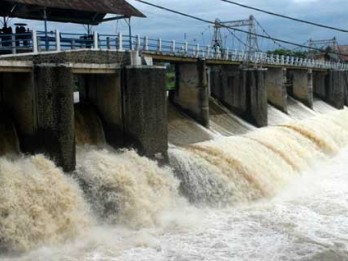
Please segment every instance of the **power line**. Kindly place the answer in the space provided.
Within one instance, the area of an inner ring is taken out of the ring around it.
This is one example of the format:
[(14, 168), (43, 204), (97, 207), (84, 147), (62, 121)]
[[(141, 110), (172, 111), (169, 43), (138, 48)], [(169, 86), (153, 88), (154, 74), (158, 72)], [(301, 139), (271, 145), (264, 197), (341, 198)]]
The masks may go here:
[[(261, 25), (256, 18), (255, 20), (257, 24), (265, 34), (269, 37), (271, 37), (271, 35), (267, 33), (267, 32)], [(272, 40), (274, 44), (279, 45), (277, 46), (283, 49), (289, 49), (285, 47), (273, 40)]]
[(249, 9), (261, 12), (275, 16), (291, 20), (307, 24), (323, 28), (334, 30), (336, 31), (348, 33), (348, 30), (346, 30), (339, 28), (334, 27), (308, 21), (296, 18), (294, 18), (289, 16), (283, 15), (268, 11), (253, 7), (238, 3), (233, 1), (227, 0), (221, 0), (221, 1), (236, 5)]
[(248, 48), (250, 48), (250, 46), (244, 42), (238, 37), (237, 36), (233, 31), (232, 29), (228, 28), (227, 29), (234, 38), (238, 40), (237, 41), (241, 43), (243, 45)]
[[(243, 30), (235, 28), (222, 24), (220, 24), (221, 27), (231, 29), (248, 34), (259, 37), (267, 39), (274, 41), (283, 43), (309, 49), (318, 51), (322, 52), (322, 50), (320, 49), (292, 42), (276, 38), (255, 33), (253, 33)], [(215, 25), (215, 22), (201, 18), (181, 12), (161, 6), (147, 2), (143, 0), (134, 0), (144, 4), (163, 10), (183, 16), (189, 18), (202, 22), (211, 24)]]

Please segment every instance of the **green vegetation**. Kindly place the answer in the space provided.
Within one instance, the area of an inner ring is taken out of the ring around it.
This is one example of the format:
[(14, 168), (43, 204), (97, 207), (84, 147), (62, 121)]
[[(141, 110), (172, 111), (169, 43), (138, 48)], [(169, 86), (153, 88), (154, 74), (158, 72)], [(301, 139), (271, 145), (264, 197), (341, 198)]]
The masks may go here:
[(169, 90), (175, 90), (175, 81), (176, 83), (175, 77), (176, 79), (175, 72), (175, 66), (171, 64), (167, 64), (166, 82), (166, 89)]
[(175, 90), (175, 73), (173, 72), (167, 72), (166, 75), (166, 89), (169, 90)]
[(295, 51), (284, 49), (275, 49), (277, 50), (269, 51), (268, 50), (267, 54), (281, 55), (288, 56), (292, 56), (296, 57), (305, 58), (308, 56), (308, 52), (304, 51)]

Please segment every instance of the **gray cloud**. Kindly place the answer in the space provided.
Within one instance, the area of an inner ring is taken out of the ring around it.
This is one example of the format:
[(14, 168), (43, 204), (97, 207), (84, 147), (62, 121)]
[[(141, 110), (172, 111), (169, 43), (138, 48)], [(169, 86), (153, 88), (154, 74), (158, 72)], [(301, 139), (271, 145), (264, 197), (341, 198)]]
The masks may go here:
[[(246, 9), (217, 0), (178, 0), (174, 1), (162, 0), (147, 0), (150, 2), (206, 19), (213, 21), (217, 18), (223, 21), (245, 19), (252, 13), (271, 36), (282, 39), (299, 43), (303, 43), (310, 38), (315, 39), (328, 39), (336, 36), (341, 44), (348, 43), (348, 33), (342, 33), (299, 23), (272, 16), (255, 11)], [(133, 18), (132, 23), (133, 34), (146, 35), (153, 38), (161, 37), (163, 39), (183, 41), (185, 34), (187, 40), (191, 41), (195, 40), (206, 44), (210, 42), (212, 31), (212, 27), (207, 24), (190, 19), (145, 5), (134, 0), (129, 0), (129, 2), (145, 14), (148, 18)], [(329, 25), (341, 28), (348, 28), (348, 16), (345, 14), (348, 9), (348, 0), (332, 0), (328, 1), (318, 0), (280, 0), (276, 1), (272, 0), (245, 0), (239, 2), (244, 4), (253, 6), (282, 14)], [(126, 23), (122, 21), (116, 22), (115, 21), (106, 23), (97, 27), (96, 30), (103, 33), (115, 33), (118, 31), (128, 33)], [(83, 31), (83, 27), (79, 25), (50, 23), (48, 28), (51, 30), (58, 28), (62, 31)], [(30, 23), (31, 27), (42, 30), (43, 26), (43, 22), (32, 21)], [(275, 48), (275, 46), (264, 40), (263, 43), (264, 48)], [(227, 31), (224, 34), (228, 35)]]
[[(224, 21), (231, 20), (245, 19), (252, 13), (265, 29), (274, 37), (301, 43), (303, 43), (310, 38), (315, 39), (328, 39), (336, 36), (341, 44), (348, 43), (348, 33), (341, 33), (330, 30), (307, 25), (279, 18), (251, 10), (246, 9), (217, 0), (205, 0), (177, 1), (157, 0), (151, 2), (177, 10), (207, 19), (213, 20), (217, 17)], [(344, 0), (333, 0), (329, 1), (317, 0), (295, 0), (289, 1), (281, 0), (277, 1), (271, 0), (247, 0), (238, 2), (282, 14), (329, 25), (341, 28), (348, 28), (348, 19), (346, 13), (348, 6), (348, 1)], [(146, 14), (148, 18), (141, 21), (135, 21), (133, 24), (135, 31), (144, 34), (153, 35), (158, 34), (165, 38), (166, 36), (181, 40), (184, 31), (191, 38), (199, 38), (200, 33), (208, 26), (205, 24), (149, 7), (133, 0), (134, 1), (128, 1), (138, 8)]]

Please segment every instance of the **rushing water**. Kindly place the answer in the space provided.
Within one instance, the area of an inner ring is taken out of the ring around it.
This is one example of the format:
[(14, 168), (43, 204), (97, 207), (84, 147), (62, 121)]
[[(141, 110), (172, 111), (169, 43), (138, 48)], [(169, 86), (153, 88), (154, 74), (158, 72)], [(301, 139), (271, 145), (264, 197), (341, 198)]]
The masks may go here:
[[(77, 170), (69, 175), (65, 174), (43, 155), (0, 157), (0, 246), (4, 252), (0, 259), (7, 260), (226, 260), (348, 260), (348, 150), (344, 148), (348, 143), (348, 111), (335, 111), (320, 115), (314, 112), (302, 112), (303, 121), (286, 121), (283, 125), (270, 127), (249, 132), (241, 136), (225, 137), (221, 135), (211, 135), (191, 122), (186, 124), (182, 115), (179, 130), (192, 129), (200, 130), (209, 140), (187, 145), (188, 137), (181, 144), (179, 131), (172, 136), (179, 142), (170, 146), (169, 152), (172, 169), (158, 166), (155, 162), (140, 156), (134, 151), (122, 150), (116, 151), (103, 145), (103, 136), (100, 121), (84, 115), (91, 115), (88, 108), (78, 109), (76, 114), (77, 138)], [(172, 110), (170, 128), (174, 128), (176, 119)], [(232, 125), (224, 125), (224, 132)], [(98, 148), (89, 144), (99, 144)]]
[(2, 110), (0, 107), (0, 123), (1, 121), (0, 128), (0, 156), (11, 153), (19, 153), (19, 145), (16, 131), (13, 123), (8, 117)]

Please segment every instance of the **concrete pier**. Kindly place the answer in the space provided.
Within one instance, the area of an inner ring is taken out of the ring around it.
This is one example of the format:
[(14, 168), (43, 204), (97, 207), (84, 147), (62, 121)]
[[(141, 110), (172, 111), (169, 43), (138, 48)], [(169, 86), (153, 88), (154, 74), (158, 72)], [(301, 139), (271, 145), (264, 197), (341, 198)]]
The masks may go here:
[(166, 71), (164, 67), (138, 66), (128, 66), (126, 69), (123, 94), (124, 112), (124, 130), (126, 135), (134, 142), (133, 145), (138, 149), (140, 153), (148, 157), (157, 159), (166, 163), (168, 157), (167, 153), (168, 145), (167, 114), (165, 76)]
[(288, 93), (296, 99), (300, 101), (308, 107), (313, 109), (313, 74), (311, 69), (307, 69), (303, 70), (297, 69), (299, 70), (288, 70), (288, 81), (290, 85), (290, 88), (288, 89)]
[(344, 73), (345, 77), (345, 106), (348, 106), (348, 72), (346, 72)]
[(209, 127), (209, 95), (208, 90), (207, 69), (206, 64), (204, 60), (198, 60), (198, 63), (176, 64), (176, 89), (174, 93), (171, 93), (170, 100), (172, 102), (181, 109), (203, 126)]
[(288, 108), (287, 110), (288, 105), (287, 100), (288, 98), (286, 82), (287, 81), (286, 76), (286, 68), (268, 68), (265, 77), (265, 84), (267, 91), (268, 102), (280, 110), (286, 113), (288, 112)]
[(36, 96), (37, 130), (37, 148), (39, 152), (43, 152), (49, 156), (60, 166), (66, 171), (71, 171), (75, 169), (75, 137), (74, 122), (73, 79), (72, 69), (63, 65), (43, 64), (34, 66), (34, 80)]
[(247, 104), (247, 116), (245, 117), (250, 117), (250, 122), (254, 124), (258, 127), (263, 127), (268, 125), (267, 97), (267, 90), (265, 84), (265, 74), (266, 70), (262, 69), (247, 69), (246, 72)]

